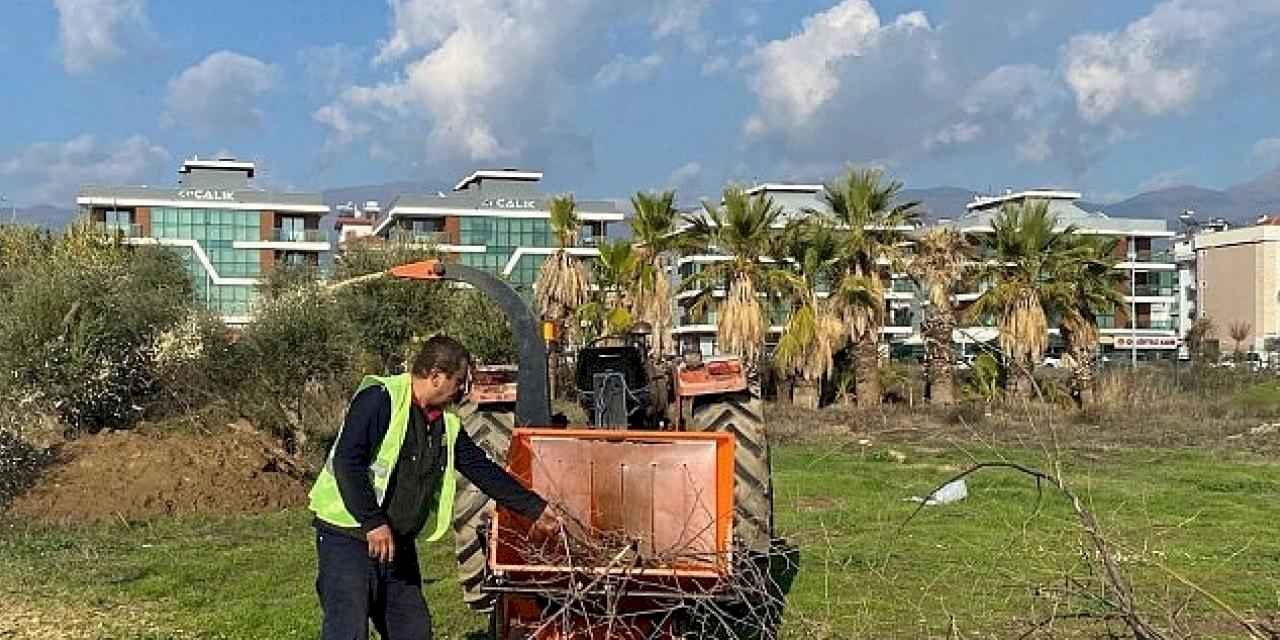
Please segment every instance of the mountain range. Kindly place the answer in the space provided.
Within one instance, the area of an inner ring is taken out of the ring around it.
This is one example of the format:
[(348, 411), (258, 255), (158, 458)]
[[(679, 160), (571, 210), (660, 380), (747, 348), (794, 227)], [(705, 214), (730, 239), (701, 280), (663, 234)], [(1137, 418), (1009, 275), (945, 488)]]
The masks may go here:
[[(1238, 224), (1248, 224), (1263, 214), (1280, 213), (1280, 165), (1271, 171), (1248, 181), (1219, 190), (1188, 185), (1176, 186), (1145, 192), (1120, 201), (1105, 204), (1081, 200), (1076, 204), (1087, 211), (1102, 211), (1111, 216), (1118, 217), (1167, 220), (1175, 229), (1179, 215), (1188, 210), (1193, 210), (1199, 218), (1220, 217)], [(965, 212), (965, 206), (980, 192), (956, 187), (938, 187), (925, 189), (905, 189), (901, 199), (920, 201), (929, 219), (953, 218)]]
[[(1103, 211), (1110, 216), (1168, 220), (1174, 229), (1180, 214), (1187, 210), (1194, 210), (1200, 218), (1221, 217), (1238, 224), (1247, 224), (1262, 214), (1280, 213), (1280, 165), (1274, 169), (1251, 180), (1219, 190), (1188, 185), (1171, 187), (1145, 192), (1123, 200), (1107, 204), (1081, 201), (1076, 204), (1089, 211)], [(396, 181), (380, 184), (346, 186), (322, 191), (324, 202), (332, 206), (350, 202), (362, 203), (369, 200), (376, 200), (385, 204), (401, 193), (432, 193), (440, 188), (413, 181)], [(920, 201), (927, 219), (954, 218), (964, 213), (965, 207), (980, 192), (958, 187), (935, 187), (903, 190), (902, 199)], [(17, 208), (16, 217), (21, 222), (60, 229), (73, 217), (73, 208), (50, 205)], [(5, 222), (12, 214), (7, 210), (0, 210), (0, 222)]]

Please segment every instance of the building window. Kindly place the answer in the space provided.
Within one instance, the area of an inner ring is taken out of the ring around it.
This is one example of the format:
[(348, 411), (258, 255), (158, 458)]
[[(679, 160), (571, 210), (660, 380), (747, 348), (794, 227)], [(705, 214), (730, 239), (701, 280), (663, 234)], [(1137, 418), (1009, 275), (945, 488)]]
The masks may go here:
[(104, 220), (102, 228), (106, 233), (114, 235), (118, 233), (128, 238), (139, 234), (133, 233), (133, 211), (125, 209), (108, 209), (104, 211)]
[[(152, 235), (159, 239), (194, 241), (216, 274), (223, 278), (258, 278), (261, 273), (259, 250), (234, 249), (235, 241), (252, 241), (260, 239), (261, 212), (195, 208), (157, 207), (151, 211)], [(257, 293), (251, 285), (215, 285), (204, 261), (197, 256), (194, 248), (183, 246), (171, 246), (182, 258), (191, 278), (194, 299), (216, 313), (226, 316), (247, 314)]]
[(305, 218), (298, 216), (281, 216), (279, 219), (280, 223), (279, 230), (279, 240), (286, 242), (302, 242), (306, 240)]

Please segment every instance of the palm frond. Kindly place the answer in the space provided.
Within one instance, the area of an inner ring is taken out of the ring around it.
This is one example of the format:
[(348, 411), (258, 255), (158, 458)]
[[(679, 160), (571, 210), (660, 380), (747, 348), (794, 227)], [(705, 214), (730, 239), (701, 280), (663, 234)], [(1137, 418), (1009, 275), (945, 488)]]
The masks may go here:
[(551, 199), (549, 203), (549, 225), (561, 249), (569, 247), (575, 244), (580, 231), (580, 221), (576, 211), (576, 203), (573, 194), (565, 194)]

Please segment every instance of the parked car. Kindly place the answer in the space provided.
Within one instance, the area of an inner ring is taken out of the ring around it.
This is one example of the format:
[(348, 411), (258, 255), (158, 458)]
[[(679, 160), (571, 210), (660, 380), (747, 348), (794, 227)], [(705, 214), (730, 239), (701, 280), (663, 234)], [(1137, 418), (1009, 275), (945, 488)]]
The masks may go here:
[(1062, 365), (1062, 360), (1060, 357), (1052, 356), (1046, 356), (1042, 362), (1043, 366), (1050, 368), (1060, 368)]

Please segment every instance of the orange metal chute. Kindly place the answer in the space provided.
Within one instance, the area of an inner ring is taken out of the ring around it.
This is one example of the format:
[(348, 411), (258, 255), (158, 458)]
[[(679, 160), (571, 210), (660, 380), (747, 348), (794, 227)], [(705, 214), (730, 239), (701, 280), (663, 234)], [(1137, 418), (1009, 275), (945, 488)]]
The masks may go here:
[(447, 269), (444, 263), (436, 258), (398, 266), (389, 270), (390, 274), (398, 278), (422, 280), (443, 280)]

